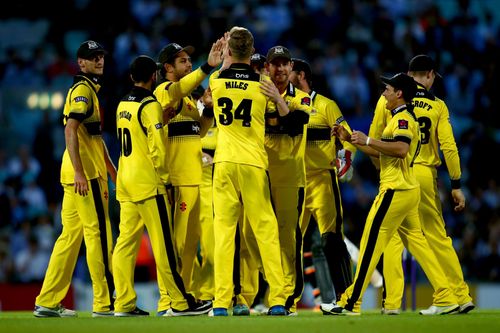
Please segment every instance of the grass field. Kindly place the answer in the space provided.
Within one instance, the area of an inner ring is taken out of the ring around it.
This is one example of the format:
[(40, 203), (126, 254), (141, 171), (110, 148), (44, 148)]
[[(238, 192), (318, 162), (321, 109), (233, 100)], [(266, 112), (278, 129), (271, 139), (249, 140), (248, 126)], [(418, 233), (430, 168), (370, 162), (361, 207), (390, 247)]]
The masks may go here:
[(367, 311), (358, 317), (348, 317), (324, 316), (320, 313), (302, 309), (297, 317), (273, 317), (253, 315), (249, 317), (181, 317), (111, 318), (92, 318), (89, 312), (79, 312), (79, 318), (34, 318), (31, 312), (0, 312), (0, 333), (28, 332), (39, 333), (55, 333), (59, 332), (76, 333), (135, 333), (164, 332), (173, 333), (182, 332), (205, 333), (251, 333), (255, 332), (278, 333), (307, 333), (326, 332), (353, 333), (357, 332), (370, 333), (399, 333), (479, 333), (500, 332), (500, 310), (476, 310), (466, 315), (451, 315), (435, 317), (424, 317), (415, 312), (409, 312), (396, 316), (381, 316), (379, 312)]

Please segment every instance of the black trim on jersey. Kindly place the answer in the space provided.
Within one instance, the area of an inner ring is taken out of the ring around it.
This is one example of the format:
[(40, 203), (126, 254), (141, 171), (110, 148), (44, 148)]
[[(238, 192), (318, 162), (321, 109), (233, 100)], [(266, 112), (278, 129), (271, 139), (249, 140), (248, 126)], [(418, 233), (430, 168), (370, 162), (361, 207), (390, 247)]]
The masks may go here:
[(202, 151), (203, 152), (209, 155), (213, 158), (215, 153), (215, 149), (209, 149), (203, 148)]
[(308, 126), (307, 131), (307, 140), (308, 142), (313, 141), (330, 141), (331, 137), (330, 128), (309, 128)]
[(146, 105), (152, 102), (156, 101), (156, 99), (150, 99), (143, 102), (142, 102), (138, 110), (138, 121), (141, 128), (146, 136), (147, 136), (147, 128), (143, 125), (141, 117), (142, 113), (143, 110)]
[(379, 258), (373, 258), (372, 254), (376, 245), (381, 225), (392, 203), (395, 192), (393, 189), (389, 189), (384, 195), (381, 203), (376, 213), (371, 227), (369, 232), (365, 250), (363, 255), (358, 262), (358, 274), (354, 284), (352, 295), (347, 301), (345, 309), (352, 311), (356, 302), (357, 302), (360, 297), (364, 282), (366, 280), (369, 266), (373, 259), (379, 261)]
[(126, 95), (123, 97), (121, 101), (136, 102), (140, 103), (144, 99), (148, 97), (153, 97), (156, 101), (156, 96), (149, 90), (145, 88), (136, 86), (134, 86), (130, 92)]
[(411, 144), (411, 139), (405, 136), (396, 136), (393, 141), (398, 141), (403, 142), (409, 144)]
[(228, 68), (220, 72), (218, 78), (225, 79), (231, 79), (249, 81), (253, 81), (260, 82), (260, 75), (253, 70), (250, 65), (242, 63), (235, 63)]
[(66, 116), (65, 117), (67, 122), (67, 119), (74, 119), (80, 122), (81, 123), (87, 118), (89, 117), (89, 111), (88, 109), (86, 113), (79, 113), (71, 112)]
[(167, 210), (167, 206), (163, 195), (156, 195), (155, 197), (160, 218), (166, 252), (167, 253), (168, 263), (175, 283), (178, 289), (182, 294), (187, 301), (190, 308), (195, 306), (196, 302), (193, 296), (186, 291), (183, 280), (181, 276), (177, 270), (177, 261), (172, 239), (170, 231), (168, 215)]
[(85, 128), (86, 128), (88, 133), (93, 136), (96, 135), (101, 135), (101, 125), (99, 121), (94, 122), (82, 123)]
[(103, 204), (101, 195), (101, 191), (98, 179), (91, 179), (90, 183), (92, 190), (93, 195), (94, 205), (98, 219), (99, 229), (99, 235), (101, 247), (102, 256), (103, 260), (104, 272), (107, 283), (109, 295), (110, 307), (112, 311), (114, 302), (113, 296), (114, 288), (114, 281), (110, 269), (108, 254), (107, 238), (106, 217)]
[(198, 121), (182, 121), (178, 122), (172, 122), (168, 123), (168, 137), (183, 136), (200, 135), (200, 122)]
[(451, 188), (454, 189), (460, 189), (461, 187), (461, 179), (450, 179), (451, 184)]
[(296, 92), (295, 91), (296, 88), (290, 81), (287, 88), (287, 92), (286, 94), (292, 97), (295, 97), (296, 96)]
[(300, 134), (303, 134), (304, 129), (304, 125), (308, 123), (309, 119), (309, 114), (303, 110), (297, 109), (290, 112), (286, 115), (280, 118), (280, 124), (281, 122), (286, 129), (289, 136), (294, 137)]
[(436, 100), (436, 98), (434, 94), (426, 89), (423, 85), (417, 82), (417, 91), (415, 95), (416, 98), (425, 98), (434, 101)]
[(295, 247), (296, 245), (295, 254), (295, 285), (293, 293), (287, 299), (285, 303), (285, 307), (288, 311), (294, 304), (296, 299), (301, 296), (304, 286), (303, 258), (302, 249), (303, 239), (301, 230), (300, 225), (300, 217), (302, 213), (302, 209), (304, 202), (305, 198), (304, 193), (304, 188), (300, 186), (298, 193), (298, 200), (297, 204), (298, 218), (296, 225), (295, 238)]
[(209, 62), (205, 62), (204, 64), (200, 66), (201, 70), (206, 74), (207, 74), (207, 75), (211, 73), (211, 71), (215, 68), (207, 63)]
[(417, 118), (414, 112), (414, 108), (412, 104), (405, 104), (401, 105), (390, 111), (393, 118), (396, 114), (397, 114), (406, 110), (412, 116), (415, 121), (417, 121)]

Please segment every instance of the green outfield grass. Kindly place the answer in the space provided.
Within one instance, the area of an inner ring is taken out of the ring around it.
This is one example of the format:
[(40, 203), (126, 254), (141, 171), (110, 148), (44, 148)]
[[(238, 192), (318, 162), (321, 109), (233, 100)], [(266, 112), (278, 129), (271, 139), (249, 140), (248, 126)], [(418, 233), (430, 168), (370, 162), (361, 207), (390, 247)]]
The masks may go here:
[(324, 316), (320, 313), (306, 310), (301, 310), (298, 317), (273, 317), (253, 315), (249, 317), (178, 317), (161, 318), (157, 317), (135, 318), (92, 318), (89, 312), (79, 312), (79, 318), (34, 318), (31, 312), (0, 312), (0, 332), (5, 333), (27, 332), (34, 333), (55, 333), (59, 332), (72, 333), (135, 333), (164, 332), (173, 333), (182, 332), (205, 333), (250, 333), (255, 332), (278, 333), (314, 333), (318, 332), (347, 333), (361, 332), (366, 333), (401, 333), (477, 333), (500, 332), (500, 310), (476, 310), (466, 315), (451, 315), (435, 317), (424, 317), (415, 312), (404, 313), (398, 316), (383, 316), (373, 311), (367, 311), (358, 317), (348, 317)]

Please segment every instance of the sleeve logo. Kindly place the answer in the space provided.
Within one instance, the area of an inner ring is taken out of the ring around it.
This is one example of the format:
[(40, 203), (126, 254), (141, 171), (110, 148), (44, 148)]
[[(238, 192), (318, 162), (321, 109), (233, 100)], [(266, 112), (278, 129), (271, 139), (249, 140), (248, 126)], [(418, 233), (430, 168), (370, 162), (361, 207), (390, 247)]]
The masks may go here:
[(398, 122), (398, 128), (401, 129), (408, 129), (408, 121), (403, 119), (400, 119)]
[(82, 96), (78, 96), (74, 98), (74, 102), (76, 103), (77, 102), (83, 102), (87, 104), (88, 104), (88, 99), (86, 97)]
[(157, 123), (155, 126), (155, 128), (159, 130), (159, 129), (163, 128), (163, 125), (161, 123)]

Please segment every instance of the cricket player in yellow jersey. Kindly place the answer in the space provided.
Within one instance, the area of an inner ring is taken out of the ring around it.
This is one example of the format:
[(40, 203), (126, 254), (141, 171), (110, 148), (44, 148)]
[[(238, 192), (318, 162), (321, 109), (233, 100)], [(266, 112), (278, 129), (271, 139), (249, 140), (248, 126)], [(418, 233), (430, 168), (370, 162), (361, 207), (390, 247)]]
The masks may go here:
[(320, 232), (323, 251), (326, 258), (328, 268), (335, 290), (336, 295), (340, 296), (352, 282), (352, 269), (351, 258), (344, 240), (343, 231), (343, 212), (339, 186), (337, 178), (345, 181), (348, 176), (347, 172), (351, 167), (350, 174), (352, 178), (352, 170), (351, 165), (356, 149), (350, 142), (343, 142), (345, 163), (341, 169), (337, 170), (336, 138), (331, 136), (330, 132), (334, 125), (342, 125), (351, 134), (350, 128), (336, 103), (312, 90), (312, 72), (308, 63), (300, 59), (293, 59), (293, 70), (290, 75), (290, 81), (296, 86), (310, 95), (313, 107), (307, 129), (307, 141), (305, 153), (306, 177), (306, 191), (305, 207), (302, 217), (301, 225), (302, 235), (305, 235), (311, 216), (316, 220)]
[(158, 304), (158, 314), (164, 316), (197, 315), (207, 313), (211, 308), (211, 302), (196, 302), (193, 296), (186, 292), (183, 281), (177, 269), (177, 260), (169, 220), (169, 205), (166, 190), (168, 179), (166, 152), (164, 142), (163, 111), (160, 104), (153, 95), (152, 90), (156, 81), (157, 64), (151, 57), (139, 56), (130, 65), (130, 76), (134, 84), (131, 92), (124, 97), (118, 106), (116, 115), (118, 137), (120, 145), (120, 155), (117, 180), (117, 198), (121, 205), (120, 216), (120, 232), (115, 249), (113, 265), (116, 290), (115, 311), (114, 315), (119, 317), (146, 316), (150, 314), (136, 306), (137, 295), (134, 290), (134, 268), (142, 235), (146, 226), (149, 235), (156, 264), (160, 297)]
[(100, 78), (103, 74), (105, 50), (99, 43), (89, 40), (80, 45), (77, 55), (80, 72), (75, 76), (74, 81), (67, 95), (63, 112), (64, 118), (66, 148), (62, 160), (60, 179), (64, 192), (61, 215), (62, 219), (62, 232), (55, 243), (40, 293), (36, 298), (34, 314), (37, 317), (75, 317), (78, 313), (63, 307), (60, 303), (66, 295), (70, 285), (82, 240), (85, 241), (87, 262), (93, 287), (93, 316), (113, 316), (113, 307), (112, 296), (114, 289), (111, 271), (112, 237), (108, 211), (108, 172), (114, 183), (116, 179), (116, 169), (111, 160), (101, 134), (101, 118), (97, 93), (100, 88)]
[(290, 112), (286, 117), (282, 117), (278, 111), (270, 112), (266, 117), (266, 139), (265, 143), (269, 161), (269, 171), (271, 186), (271, 195), (274, 209), (278, 220), (282, 261), (285, 278), (285, 293), (287, 297), (286, 307), (290, 316), (295, 314), (295, 301), (301, 294), (304, 286), (302, 256), (302, 235), (300, 229), (300, 218), (304, 203), (305, 173), (305, 166), (304, 159), (307, 131), (307, 125), (311, 111), (311, 99), (309, 95), (294, 86), (288, 79), (293, 65), (289, 50), (282, 46), (275, 46), (268, 50), (266, 67), (270, 77), (288, 106)]
[(268, 161), (264, 145), (265, 127), (265, 114), (268, 100), (272, 99), (283, 116), (289, 112), (288, 107), (269, 78), (254, 72), (250, 65), (250, 58), (253, 52), (253, 36), (248, 29), (240, 27), (234, 27), (226, 34), (227, 46), (224, 52), (224, 62), (221, 70), (217, 71), (210, 76), (209, 84), (212, 94), (215, 116), (218, 128), (217, 147), (214, 160), (213, 194), (215, 219), (214, 224), (215, 246), (214, 252), (215, 294), (213, 316), (228, 316), (227, 309), (231, 306), (234, 291), (233, 276), (236, 232), (242, 206), (257, 240), (265, 276), (269, 284), (270, 315), (286, 315), (283, 275), (280, 254), (280, 247), (277, 221), (271, 203), (268, 177), (266, 172)]
[(420, 197), (420, 187), (413, 172), (413, 164), (420, 148), (420, 134), (418, 122), (412, 110), (411, 102), (417, 91), (415, 80), (404, 73), (400, 73), (390, 78), (381, 77), (386, 86), (383, 94), (387, 100), (386, 108), (391, 110), (392, 117), (383, 132), (380, 140), (374, 139), (359, 131), (353, 131), (351, 135), (340, 125), (336, 125), (333, 131), (335, 135), (356, 145), (357, 149), (373, 156), (378, 156), (380, 160), (380, 183), (379, 192), (368, 214), (361, 241), (358, 263), (353, 284), (347, 288), (337, 303), (321, 304), (320, 308), (325, 314), (344, 315), (360, 315), (362, 296), (368, 285), (372, 274), (389, 241), (396, 232), (400, 235), (405, 245), (422, 267), (434, 289), (433, 304), (424, 315), (448, 314), (458, 310), (457, 300), (451, 289), (442, 269), (422, 232), (418, 211), (418, 204)]
[[(213, 173), (213, 160), (216, 148), (216, 143), (218, 130), (214, 119), (213, 124), (208, 130), (206, 135), (201, 138), (202, 150), (202, 163), (203, 167), (202, 182), (200, 186), (200, 222), (201, 232), (199, 246), (199, 255), (201, 262), (196, 261), (196, 263), (193, 274), (193, 284), (192, 289), (198, 299), (205, 300), (213, 300), (214, 296), (214, 231), (213, 222), (214, 218), (212, 189), (213, 185), (212, 179)], [(211, 93), (209, 88), (206, 88), (202, 96), (197, 102), (198, 108), (200, 112), (207, 112), (206, 108), (213, 108)]]
[(202, 181), (202, 150), (200, 137), (204, 136), (213, 122), (213, 114), (199, 115), (196, 103), (191, 96), (191, 92), (203, 81), (213, 68), (221, 63), (221, 54), (224, 42), (221, 38), (213, 44), (206, 63), (193, 72), (190, 55), (194, 50), (192, 46), (182, 47), (175, 43), (170, 43), (162, 49), (158, 57), (158, 62), (162, 64), (161, 72), (167, 80), (157, 86), (154, 93), (164, 110), (174, 110), (175, 116), (168, 121), (167, 157), (170, 181), (173, 186), (174, 213), (172, 222), (176, 249), (181, 269), (181, 274), (187, 290), (191, 292), (192, 275), (200, 236), (199, 205), (199, 187)]
[[(461, 169), (458, 151), (449, 118), (449, 112), (445, 103), (430, 92), (436, 76), (436, 65), (432, 58), (426, 55), (417, 55), (410, 61), (408, 73), (418, 84), (417, 94), (413, 100), (414, 111), (420, 125), (422, 147), (414, 163), (415, 175), (421, 187), (421, 200), (419, 206), (419, 212), (423, 230), (428, 242), (436, 256), (447, 277), (451, 287), (458, 300), (460, 313), (467, 313), (475, 307), (469, 292), (469, 288), (464, 279), (459, 260), (453, 247), (451, 238), (447, 236), (437, 184), (437, 168), (442, 164), (438, 150), (442, 150), (451, 182), (451, 194), (456, 205), (454, 211), (462, 211), (465, 206), (465, 197), (460, 187)], [(404, 277), (401, 262), (402, 252), (404, 247), (397, 233), (391, 240), (384, 254), (383, 263), (385, 286), (385, 296), (382, 313), (391, 314), (399, 314), (404, 286)], [(369, 133), (375, 137), (379, 137), (390, 113), (385, 108), (384, 102), (379, 102), (375, 111), (374, 121), (371, 126)]]

